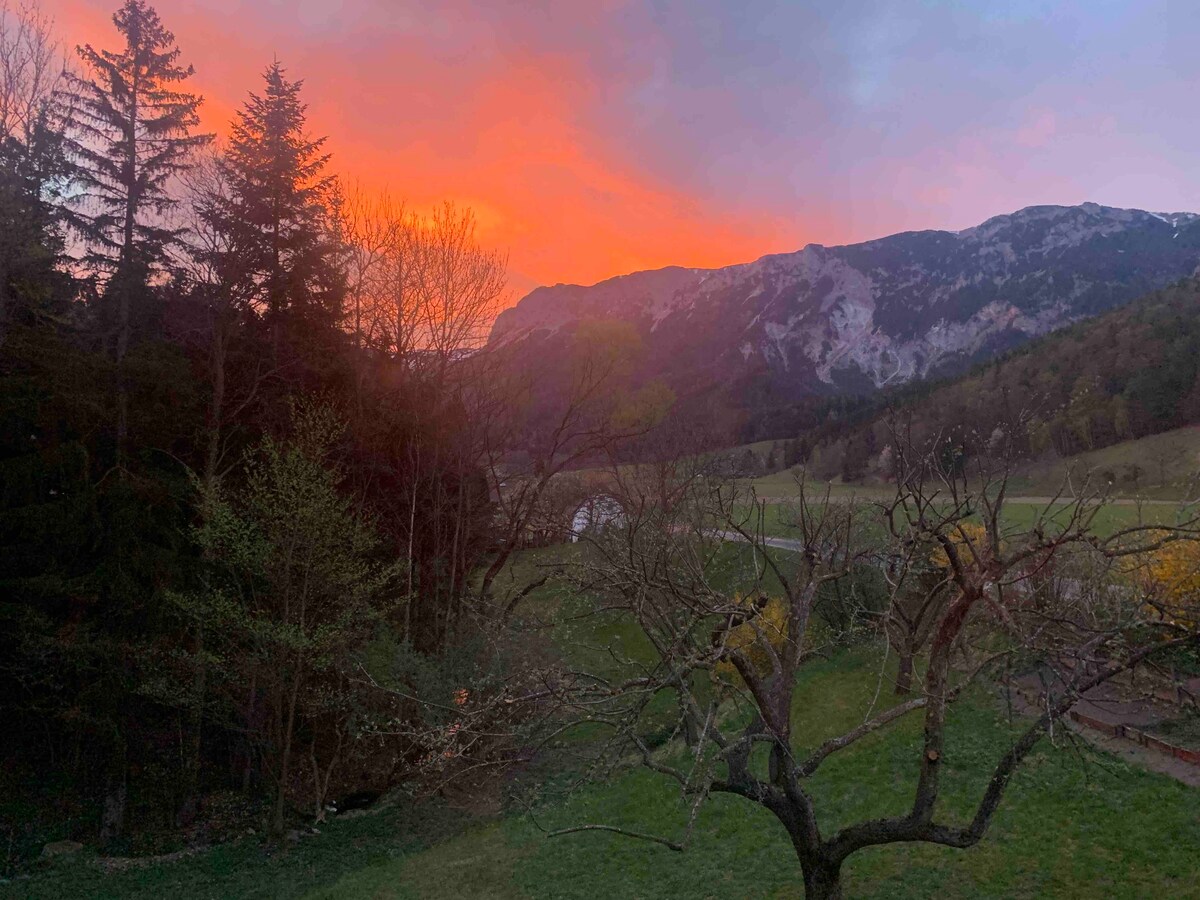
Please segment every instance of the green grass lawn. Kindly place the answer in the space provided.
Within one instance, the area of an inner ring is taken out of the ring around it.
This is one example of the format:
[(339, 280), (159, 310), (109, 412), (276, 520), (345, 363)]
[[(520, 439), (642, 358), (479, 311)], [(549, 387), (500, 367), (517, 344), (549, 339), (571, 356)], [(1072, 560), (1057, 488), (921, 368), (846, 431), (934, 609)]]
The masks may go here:
[[(613, 835), (587, 834), (548, 838), (517, 808), (489, 821), (471, 820), (436, 805), (399, 809), (350, 821), (330, 823), (321, 834), (273, 856), (251, 840), (179, 862), (105, 877), (82, 861), (64, 864), (47, 874), (0, 889), (2, 897), (158, 897), (464, 898), (586, 898), (799, 897), (802, 889), (799, 870), (782, 828), (765, 811), (740, 798), (714, 797), (700, 814), (690, 847), (683, 853)], [(1200, 792), (1103, 755), (1055, 747), (1046, 741), (1018, 773), (985, 841), (968, 851), (907, 844), (873, 849), (850, 858), (845, 871), (847, 897), (873, 898), (1200, 897)], [(912, 719), (829, 759), (809, 784), (826, 831), (858, 818), (900, 811), (911, 800), (920, 722)], [(547, 830), (585, 822), (613, 824), (679, 838), (687, 816), (677, 791), (657, 775), (633, 768), (608, 781), (541, 803), (537, 823)], [(962, 822), (1012, 730), (995, 698), (980, 691), (958, 706), (952, 720), (941, 818)], [(877, 685), (876, 659), (861, 649), (813, 666), (804, 673), (796, 702), (797, 721), (806, 746), (857, 722)]]
[[(765, 810), (737, 797), (713, 796), (699, 816), (689, 848), (683, 853), (623, 837), (596, 833), (547, 838), (543, 831), (587, 822), (609, 824), (679, 839), (688, 813), (673, 783), (643, 769), (628, 767), (604, 781), (561, 794), (585, 735), (568, 741), (512, 781), (503, 814), (481, 817), (453, 810), (439, 801), (402, 804), (374, 815), (327, 823), (319, 834), (277, 851), (268, 850), (257, 835), (180, 861), (105, 875), (86, 857), (58, 863), (28, 879), (0, 885), (0, 898), (271, 898), (588, 898), (801, 897), (803, 879), (783, 828)], [(1016, 776), (983, 844), (966, 852), (915, 844), (875, 848), (851, 857), (844, 870), (847, 898), (887, 898), (1200, 897), (1200, 792), (1105, 755), (1044, 741)], [(898, 813), (910, 804), (919, 752), (920, 721), (912, 717), (831, 757), (808, 783), (825, 833), (864, 817)], [(801, 675), (794, 710), (799, 754), (860, 722), (874, 699), (880, 709), (892, 701), (875, 648), (860, 647), (810, 665)], [(528, 625), (555, 618), (555, 627), (539, 631), (576, 666), (617, 671), (616, 657), (647, 661), (652, 651), (631, 624), (615, 613), (593, 613), (587, 602), (551, 582), (529, 596), (520, 617)], [(956, 706), (951, 717), (940, 820), (963, 823), (1020, 722), (1010, 723), (998, 698), (981, 687)], [(718, 577), (732, 589), (746, 576), (746, 549), (731, 544), (720, 560)], [(532, 551), (520, 559), (517, 582), (560, 551)], [(512, 797), (541, 784), (534, 822)], [(678, 756), (682, 748), (669, 744), (659, 752)]]
[[(1020, 463), (1009, 480), (1008, 493), (1015, 497), (1048, 497), (1057, 495), (1069, 473), (1076, 488), (1081, 488), (1091, 474), (1090, 494), (1102, 489), (1112, 477), (1111, 496), (1126, 499), (1139, 497), (1156, 500), (1194, 499), (1200, 484), (1200, 425), (1183, 428), (1117, 444), (1065, 458), (1055, 456)], [(828, 491), (835, 500), (855, 495), (866, 500), (890, 495), (890, 487), (878, 484), (848, 484), (811, 480), (806, 488), (814, 498)], [(795, 470), (784, 470), (742, 482), (745, 487), (753, 487), (762, 498), (788, 498), (796, 495)], [(760, 445), (747, 445), (756, 450)]]
[[(1099, 536), (1109, 536), (1119, 530), (1142, 525), (1168, 525), (1178, 522), (1179, 508), (1169, 504), (1137, 505), (1110, 505), (1100, 507), (1092, 521), (1092, 528)], [(1046, 514), (1047, 504), (1038, 503), (1010, 502), (1004, 506), (1003, 520), (1006, 528), (1016, 534), (1028, 530), (1040, 516), (1045, 515), (1047, 524), (1063, 526), (1068, 520), (1071, 510), (1068, 504), (1054, 504)], [(792, 523), (797, 519), (794, 505), (790, 503), (773, 503), (766, 506), (763, 521), (764, 534), (787, 538), (797, 532)], [(1188, 515), (1195, 516), (1197, 511), (1192, 506)], [(859, 497), (866, 503), (872, 498)]]
[[(1119, 530), (1145, 525), (1168, 525), (1177, 522), (1178, 509), (1171, 505), (1146, 505), (1141, 507), (1129, 505), (1105, 505), (1097, 511), (1092, 522), (1092, 531), (1101, 536), (1109, 536)], [(1045, 513), (1046, 504), (1010, 503), (1004, 507), (1004, 520), (1006, 527), (1018, 532), (1029, 529), (1038, 517)], [(1064, 526), (1072, 512), (1067, 504), (1058, 504), (1051, 508), (1046, 520), (1052, 525)]]
[[(1200, 795), (1174, 782), (1090, 753), (1081, 758), (1045, 743), (1013, 781), (1008, 797), (983, 845), (965, 852), (917, 845), (880, 848), (852, 857), (845, 872), (848, 897), (895, 898), (955, 898), (1200, 896), (1196, 859), (1200, 851)], [(618, 836), (589, 834), (547, 838), (528, 819), (516, 815), (475, 829), (431, 849), (355, 872), (309, 896), (325, 898), (555, 897), (562, 898), (800, 897), (801, 875), (783, 830), (765, 811), (739, 798), (715, 797), (700, 815), (691, 847), (683, 853)], [(869, 815), (897, 812), (910, 801), (919, 724), (913, 719), (891, 733), (868, 740), (829, 763), (810, 784), (826, 829)], [(650, 772), (632, 771), (613, 782), (592, 786), (539, 810), (540, 826), (549, 829), (585, 822), (609, 823), (674, 837), (681, 835), (687, 815), (676, 790)], [(986, 771), (1012, 732), (992, 698), (977, 694), (953, 718), (944, 816), (961, 820), (984, 784)], [(866, 654), (852, 652), (808, 671), (797, 702), (799, 719), (813, 741), (853, 724), (875, 686), (875, 670)]]

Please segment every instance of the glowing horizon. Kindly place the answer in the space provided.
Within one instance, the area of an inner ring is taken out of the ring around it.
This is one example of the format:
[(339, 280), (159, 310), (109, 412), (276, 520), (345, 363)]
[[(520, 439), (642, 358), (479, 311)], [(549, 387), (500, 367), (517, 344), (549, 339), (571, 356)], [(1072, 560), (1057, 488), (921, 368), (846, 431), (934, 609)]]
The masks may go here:
[[(334, 172), (426, 208), (447, 198), (477, 211), (481, 241), (509, 254), (512, 303), (537, 284), (590, 283), (635, 270), (666, 266), (717, 267), (818, 243), (846, 243), (915, 228), (961, 228), (1032, 203), (1096, 202), (1171, 211), (1200, 208), (1200, 181), (1193, 173), (1197, 127), (1171, 110), (1185, 109), (1198, 66), (1187, 42), (1200, 10), (1181, 1), (1012, 2), (1000, 14), (983, 2), (897, 4), (857, 0), (836, 11), (802, 9), (800, 4), (661, 3), (596, 0), (587, 4), (443, 1), (432, 12), (409, 0), (158, 0), (155, 7), (195, 70), (194, 89), (204, 94), (203, 124), (219, 134), (276, 55), (305, 88), (312, 134), (328, 136)], [(65, 42), (111, 47), (117, 39), (110, 19), (118, 0), (43, 0)]]

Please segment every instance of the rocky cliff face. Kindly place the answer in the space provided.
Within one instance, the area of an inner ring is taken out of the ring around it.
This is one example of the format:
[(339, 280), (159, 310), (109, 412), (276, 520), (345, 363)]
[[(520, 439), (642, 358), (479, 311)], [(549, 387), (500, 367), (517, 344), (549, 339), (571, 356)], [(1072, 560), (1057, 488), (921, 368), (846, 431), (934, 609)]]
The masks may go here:
[(490, 339), (495, 342), (526, 341), (550, 351), (568, 342), (578, 322), (590, 319), (620, 319), (633, 323), (642, 333), (647, 351), (643, 377), (661, 377), (683, 396), (737, 385), (733, 404), (751, 405), (766, 394), (778, 402), (792, 396), (867, 390), (954, 371), (1038, 335), (1121, 304), (1194, 272), (1200, 262), (1200, 216), (1188, 213), (1160, 214), (1085, 204), (1076, 207), (1038, 206), (995, 217), (962, 232), (929, 231), (904, 233), (860, 244), (832, 247), (811, 244), (796, 253), (768, 256), (751, 263), (713, 270), (671, 268), (616, 277), (591, 287), (561, 285), (537, 289), (497, 319)]

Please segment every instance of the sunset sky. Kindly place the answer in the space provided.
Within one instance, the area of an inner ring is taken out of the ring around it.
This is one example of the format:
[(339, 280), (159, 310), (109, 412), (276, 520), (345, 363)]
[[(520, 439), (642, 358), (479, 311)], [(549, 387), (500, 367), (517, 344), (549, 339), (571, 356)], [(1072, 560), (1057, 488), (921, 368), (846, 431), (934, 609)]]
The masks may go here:
[[(538, 0), (159, 0), (154, 4), (197, 72), (194, 86), (206, 96), (205, 123), (218, 132), (275, 55), (306, 85), (313, 134), (328, 134), (337, 172), (428, 206), (445, 197), (476, 208), (486, 243), (509, 252), (513, 301), (536, 284), (595, 281), (631, 270), (669, 265), (718, 266), (817, 243), (844, 243), (917, 228), (961, 228), (1028, 204), (1094, 202), (1170, 211), (1200, 209), (1200, 118), (1195, 101), (1200, 73), (1200, 4), (1192, 0), (904, 0), (838, 0), (834, 2)], [(67, 42), (113, 46), (115, 0), (43, 0)]]

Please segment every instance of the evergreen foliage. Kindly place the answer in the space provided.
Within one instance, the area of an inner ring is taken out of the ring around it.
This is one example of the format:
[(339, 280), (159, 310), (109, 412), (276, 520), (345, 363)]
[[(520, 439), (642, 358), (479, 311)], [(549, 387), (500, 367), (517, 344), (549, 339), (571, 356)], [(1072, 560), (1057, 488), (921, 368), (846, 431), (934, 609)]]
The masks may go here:
[(181, 89), (194, 70), (179, 63), (181, 51), (153, 8), (141, 0), (127, 0), (112, 19), (125, 44), (120, 51), (98, 50), (86, 43), (77, 50), (86, 74), (70, 76), (71, 89), (65, 97), (72, 126), (67, 141), (74, 165), (72, 198), (76, 201), (72, 220), (88, 241), (90, 262), (124, 277), (146, 277), (152, 268), (161, 263), (167, 248), (180, 234), (162, 219), (179, 201), (171, 192), (171, 179), (186, 169), (191, 154), (211, 138), (191, 133), (199, 124), (200, 97)]
[[(420, 771), (422, 710), (367, 682), (364, 671), (439, 667), (439, 660), (483, 654), (480, 625), (491, 612), (470, 602), (470, 573), (495, 546), (493, 506), (456, 366), (427, 377), (416, 351), (406, 356), (353, 341), (344, 308), (348, 239), (338, 226), (340, 196), (321, 140), (307, 137), (301, 86), (275, 61), (234, 122), (228, 149), (206, 163), (197, 153), (209, 138), (197, 133), (200, 98), (185, 89), (192, 73), (159, 15), (143, 0), (127, 0), (114, 17), (119, 49), (79, 48), (84, 69), (53, 102), (49, 91), (29, 95), (27, 116), (0, 116), (0, 649), (0, 755), (11, 765), (0, 817), (13, 842), (8, 867), (36, 854), (44, 840), (69, 837), (133, 851), (177, 840), (206, 820), (206, 798), (234, 791), (278, 833), (334, 796), (390, 786)], [(471, 237), (457, 250), (480, 255)]]

